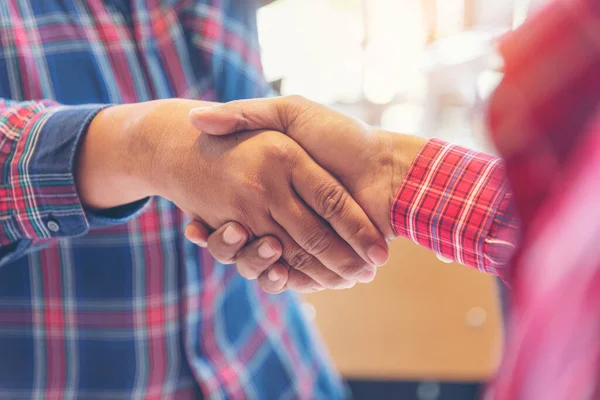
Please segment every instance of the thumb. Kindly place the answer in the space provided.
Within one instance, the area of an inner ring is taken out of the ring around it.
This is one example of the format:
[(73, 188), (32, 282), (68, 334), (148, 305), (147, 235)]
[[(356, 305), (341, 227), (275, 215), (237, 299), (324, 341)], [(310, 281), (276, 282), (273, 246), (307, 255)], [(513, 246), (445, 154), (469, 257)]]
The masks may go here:
[(284, 133), (288, 128), (281, 117), (283, 115), (282, 108), (282, 103), (276, 99), (254, 99), (252, 100), (243, 100), (235, 101), (211, 107), (205, 107), (192, 109), (189, 114), (190, 122), (195, 128), (205, 133), (213, 135), (225, 135), (237, 132), (243, 131), (265, 129), (277, 130)]

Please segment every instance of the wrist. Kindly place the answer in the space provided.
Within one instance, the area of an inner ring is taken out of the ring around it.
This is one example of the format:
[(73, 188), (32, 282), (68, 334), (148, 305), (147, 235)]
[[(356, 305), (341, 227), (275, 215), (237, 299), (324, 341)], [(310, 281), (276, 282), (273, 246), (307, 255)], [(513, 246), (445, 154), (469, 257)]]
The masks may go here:
[[(169, 198), (176, 176), (180, 175), (181, 164), (187, 153), (195, 150), (195, 144), (200, 134), (189, 122), (189, 111), (194, 108), (214, 105), (216, 103), (179, 99), (167, 99), (133, 104), (113, 106), (100, 112), (91, 123), (78, 155), (77, 169), (78, 173), (78, 189), (83, 203), (90, 208), (103, 209), (124, 205), (155, 195)], [(195, 170), (202, 169), (197, 165)]]
[(119, 105), (107, 108), (98, 113), (91, 123), (79, 147), (76, 157), (76, 185), (82, 203), (87, 209), (98, 210), (108, 209), (132, 203), (152, 195), (143, 165), (147, 163), (140, 153), (131, 151), (134, 138), (134, 127), (139, 119), (137, 105)]
[[(152, 196), (159, 196), (170, 199), (181, 174), (182, 167), (190, 152), (194, 152), (196, 148), (196, 143), (201, 133), (191, 126), (189, 122), (189, 113), (191, 109), (208, 105), (210, 103), (179, 99), (153, 101), (137, 105), (139, 109), (136, 120), (131, 123), (130, 130), (129, 152), (138, 156), (136, 176), (140, 177), (144, 185)], [(194, 169), (200, 175), (203, 169), (201, 165), (194, 165)]]
[(399, 189), (403, 184), (414, 159), (426, 142), (426, 139), (408, 135), (399, 134), (382, 130), (370, 129), (362, 137), (361, 150), (358, 151), (358, 158), (364, 161), (357, 170), (343, 182), (353, 196), (385, 238), (390, 240), (396, 237), (391, 220), (391, 208)]
[[(426, 143), (428, 139), (419, 136), (395, 133), (390, 132), (386, 132), (389, 138), (389, 162), (391, 166), (391, 171), (390, 184), (387, 199), (387, 207), (386, 212), (387, 226), (392, 233), (393, 231), (391, 216), (391, 211), (397, 195), (400, 189), (407, 179), (408, 173), (414, 161)], [(395, 232), (391, 234), (395, 237)]]

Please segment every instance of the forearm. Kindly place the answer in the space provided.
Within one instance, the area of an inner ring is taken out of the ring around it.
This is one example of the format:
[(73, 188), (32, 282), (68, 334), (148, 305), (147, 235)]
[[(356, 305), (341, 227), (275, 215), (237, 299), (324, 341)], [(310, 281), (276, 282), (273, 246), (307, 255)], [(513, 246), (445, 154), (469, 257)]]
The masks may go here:
[(118, 106), (92, 105), (69, 107), (50, 102), (34, 102), (20, 103), (0, 100), (0, 166), (3, 166), (0, 176), (0, 264), (8, 262), (36, 245), (56, 238), (83, 235), (92, 227), (123, 223), (132, 218), (143, 208), (145, 202), (139, 200), (155, 194), (164, 194), (164, 175), (155, 177), (167, 160), (177, 159), (169, 153), (166, 139), (178, 134), (186, 125), (188, 109), (212, 103), (182, 100), (169, 100)]
[(109, 107), (100, 112), (91, 123), (78, 151), (75, 168), (77, 190), (82, 203), (86, 208), (96, 210), (104, 210), (135, 202), (152, 195), (146, 173), (149, 160), (140, 152), (135, 151), (134, 143), (138, 135), (136, 131), (144, 105), (136, 104)]

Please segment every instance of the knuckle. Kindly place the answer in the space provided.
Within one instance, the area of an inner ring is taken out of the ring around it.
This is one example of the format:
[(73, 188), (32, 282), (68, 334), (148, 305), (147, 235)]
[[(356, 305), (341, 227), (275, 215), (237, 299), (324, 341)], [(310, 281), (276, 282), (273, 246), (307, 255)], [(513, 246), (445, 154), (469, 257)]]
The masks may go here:
[(231, 264), (234, 258), (233, 251), (229, 249), (223, 241), (221, 237), (216, 237), (212, 236), (214, 237), (209, 238), (208, 246), (208, 250), (214, 259), (220, 263), (225, 264)]
[(269, 269), (273, 263), (272, 261), (262, 259), (256, 253), (252, 253), (252, 254), (248, 256), (247, 263), (247, 267), (245, 268), (252, 270), (257, 276)]
[(315, 256), (319, 256), (327, 252), (332, 246), (333, 242), (333, 238), (331, 232), (326, 229), (315, 229), (309, 234), (305, 238), (303, 242), (303, 248), (309, 253)]
[(227, 106), (230, 110), (234, 111), (232, 115), (235, 125), (235, 130), (236, 132), (248, 130), (249, 124), (249, 120), (246, 114), (244, 106), (242, 102), (238, 100), (230, 102)]
[(235, 261), (234, 260), (232, 256), (227, 254), (222, 250), (221, 249), (217, 250), (212, 250), (208, 249), (214, 259), (220, 263), (223, 264), (231, 264)]
[(350, 243), (355, 243), (353, 242), (360, 243), (362, 237), (363, 239), (368, 232), (367, 228), (363, 222), (359, 221), (352, 221), (348, 219), (346, 221), (347, 228), (346, 226), (347, 240)]
[[(251, 220), (252, 213), (250, 210), (251, 207), (247, 200), (241, 197), (232, 199), (232, 203), (234, 207), (233, 216), (233, 220), (242, 222), (248, 225), (252, 225), (252, 218)], [(263, 194), (263, 186), (254, 182), (246, 181), (242, 186), (245, 192), (250, 193), (255, 199)]]
[(340, 265), (337, 271), (339, 275), (348, 280), (354, 280), (359, 277), (363, 270), (363, 268), (367, 266), (367, 264), (355, 263), (345, 263)]
[(295, 158), (298, 152), (291, 148), (288, 143), (281, 141), (272, 142), (265, 146), (265, 151), (268, 162), (269, 161), (268, 165), (272, 168), (272, 162), (275, 161), (282, 163), (287, 163)]
[(328, 289), (340, 289), (344, 288), (348, 286), (348, 281), (340, 276), (335, 274), (331, 274), (331, 277), (326, 278), (325, 287)]
[(314, 283), (312, 279), (301, 273), (291, 274), (286, 285), (287, 288), (296, 292), (303, 293), (309, 293), (314, 292)]
[(294, 94), (296, 95), (290, 95), (283, 98), (283, 106), (280, 108), (284, 111), (280, 115), (280, 120), (284, 121), (284, 126), (290, 128), (297, 123), (300, 116), (304, 114), (310, 105), (310, 101), (306, 98), (300, 95)]
[[(245, 192), (245, 198), (239, 202), (244, 203), (242, 211), (240, 211), (240, 217), (244, 217), (248, 221), (254, 221), (258, 215), (257, 212), (264, 209), (265, 204), (269, 204), (268, 201), (272, 196), (272, 189), (269, 182), (265, 179), (263, 182), (262, 178), (260, 181), (255, 181), (247, 185), (241, 186)], [(253, 202), (249, 202), (250, 199), (254, 200)]]
[(310, 269), (313, 264), (314, 258), (308, 253), (304, 251), (299, 251), (294, 254), (286, 261), (290, 267), (300, 272), (304, 272)]
[(243, 189), (244, 196), (231, 200), (232, 207), (231, 220), (236, 221), (239, 225), (243, 226), (248, 235), (248, 242), (254, 235), (254, 230), (265, 219), (265, 209), (264, 205), (265, 199), (268, 199), (269, 194), (264, 184), (253, 182), (248, 182), (248, 184), (244, 184), (239, 187)]
[(330, 220), (342, 217), (349, 198), (344, 188), (337, 184), (331, 184), (325, 185), (317, 191), (317, 204), (320, 210), (321, 215), (325, 220)]
[(246, 117), (243, 113), (240, 113), (235, 115), (235, 131), (238, 132), (244, 131), (248, 129), (248, 121)]
[(284, 97), (284, 99), (285, 103), (294, 105), (298, 105), (303, 104), (307, 102), (307, 100), (304, 96), (296, 94), (291, 94), (293, 95), (288, 95)]
[(256, 270), (243, 263), (238, 262), (236, 265), (236, 268), (239, 274), (244, 278), (248, 280), (257, 280), (260, 275), (260, 273)]

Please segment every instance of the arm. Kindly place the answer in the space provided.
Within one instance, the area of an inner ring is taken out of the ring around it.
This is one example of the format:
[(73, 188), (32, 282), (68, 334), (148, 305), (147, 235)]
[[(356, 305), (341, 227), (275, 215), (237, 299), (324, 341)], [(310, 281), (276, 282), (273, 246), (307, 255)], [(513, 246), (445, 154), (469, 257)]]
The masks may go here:
[[(77, 194), (74, 175), (75, 153), (88, 124), (104, 106), (94, 105), (79, 107), (63, 107), (56, 103), (48, 101), (32, 102), (17, 102), (1, 99), (0, 104), (0, 164), (2, 168), (0, 178), (0, 265), (18, 257), (31, 248), (56, 238), (83, 234), (88, 230), (91, 214), (87, 216)], [(122, 216), (117, 212), (112, 216), (117, 220)], [(95, 222), (101, 224), (104, 218), (97, 218)]]
[(189, 216), (206, 221), (209, 226), (218, 226), (229, 220), (241, 221), (248, 235), (275, 235), (282, 244), (283, 261), (293, 267), (299, 288), (344, 287), (352, 280), (366, 279), (377, 264), (384, 263), (387, 258), (387, 244), (365, 214), (336, 180), (319, 166), (292, 140), (278, 132), (247, 133), (227, 138), (217, 138), (201, 134), (187, 121), (190, 110), (208, 103), (174, 99), (109, 107), (100, 106), (66, 107), (48, 103), (11, 104), (5, 110), (2, 150), (6, 167), (3, 186), (5, 202), (1, 242), (4, 263), (20, 255), (38, 241), (83, 234), (94, 224), (119, 223), (136, 214), (149, 196), (160, 196), (171, 200)]
[[(251, 129), (266, 126), (283, 131), (299, 143), (322, 165), (338, 177), (388, 240), (398, 236), (406, 237), (446, 258), (452, 259), (489, 273), (501, 273), (515, 246), (518, 225), (511, 207), (511, 198), (504, 175), (504, 168), (500, 160), (480, 152), (471, 151), (436, 140), (427, 141), (421, 138), (372, 129), (356, 120), (304, 99), (294, 97), (286, 98), (243, 101), (196, 111), (190, 116), (197, 127), (210, 134), (226, 134), (242, 127)], [(213, 235), (208, 242), (216, 256), (229, 261), (235, 258), (239, 268), (267, 269), (267, 263), (259, 258), (257, 245), (253, 245), (234, 257), (241, 244), (228, 244)], [(202, 228), (196, 223), (190, 230), (192, 240), (203, 241)], [(283, 284), (286, 278), (284, 273), (276, 284)]]
[(83, 235), (91, 228), (126, 222), (140, 211), (146, 203), (151, 191), (141, 167), (147, 165), (139, 154), (130, 151), (133, 143), (130, 139), (137, 120), (131, 117), (133, 111), (140, 118), (143, 114), (133, 106), (109, 107), (105, 105), (91, 105), (67, 107), (51, 101), (25, 102), (2, 100), (0, 104), (0, 162), (2, 169), (0, 196), (4, 203), (0, 211), (0, 265), (19, 257), (29, 250), (37, 249), (59, 238)]
[[(0, 179), (0, 198), (3, 206), (0, 210), (0, 263), (5, 263), (21, 255), (26, 251), (58, 238), (82, 235), (90, 228), (125, 222), (141, 210), (152, 192), (147, 174), (149, 158), (142, 152), (139, 135), (134, 134), (151, 107), (151, 103), (126, 106), (89, 105), (73, 107), (66, 107), (51, 101), (29, 102), (16, 102), (9, 100), (0, 100), (0, 163), (3, 167)], [(194, 103), (198, 105), (206, 105), (210, 103)]]

